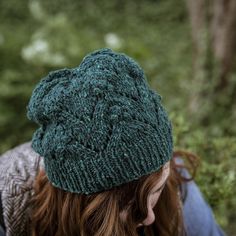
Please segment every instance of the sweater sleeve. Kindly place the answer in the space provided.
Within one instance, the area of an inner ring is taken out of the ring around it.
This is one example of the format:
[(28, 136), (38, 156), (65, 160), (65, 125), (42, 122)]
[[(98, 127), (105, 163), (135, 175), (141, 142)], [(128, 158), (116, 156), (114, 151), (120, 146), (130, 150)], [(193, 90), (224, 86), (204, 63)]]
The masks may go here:
[(25, 192), (20, 194), (12, 197), (8, 197), (4, 199), (4, 205), (5, 203), (4, 211), (4, 215), (6, 230), (6, 236), (25, 236), (29, 235), (28, 215), (26, 214), (28, 207), (28, 202), (31, 196), (31, 191), (27, 191)]
[(22, 144), (6, 152), (0, 156), (0, 189), (2, 196), (2, 200), (3, 216), (4, 222), (6, 229), (6, 236), (24, 236), (29, 235), (28, 218), (28, 207), (33, 191), (32, 186), (38, 169), (40, 164), (40, 156), (32, 150), (30, 141), (29, 143)]
[[(216, 221), (212, 210), (208, 203), (205, 200), (203, 196), (198, 187), (194, 181), (189, 181), (191, 182), (184, 183), (186, 192), (185, 200), (183, 205), (183, 209), (184, 221), (187, 233), (187, 235), (192, 236), (226, 236), (226, 235)], [(186, 177), (190, 177), (190, 176), (186, 169), (182, 169), (182, 175)]]

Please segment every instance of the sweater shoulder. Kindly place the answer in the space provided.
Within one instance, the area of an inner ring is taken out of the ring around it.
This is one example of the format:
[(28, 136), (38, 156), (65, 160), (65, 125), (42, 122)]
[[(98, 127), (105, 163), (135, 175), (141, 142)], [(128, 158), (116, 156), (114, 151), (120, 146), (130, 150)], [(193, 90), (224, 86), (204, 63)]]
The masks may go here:
[(39, 168), (43, 165), (43, 158), (37, 153), (33, 150), (31, 146), (31, 142), (26, 142), (15, 147), (7, 151), (0, 156), (0, 190), (3, 195), (8, 195), (13, 196), (18, 195), (27, 191), (31, 189), (35, 178)]
[(15, 235), (28, 235), (29, 227), (27, 223), (28, 221), (28, 216), (27, 211), (31, 197), (33, 193), (33, 184), (38, 171), (41, 166), (43, 166), (43, 158), (33, 150), (31, 146), (31, 142), (27, 142), (19, 145), (7, 151), (0, 156), (0, 187), (2, 202), (4, 223), (6, 227), (6, 235), (12, 236)]

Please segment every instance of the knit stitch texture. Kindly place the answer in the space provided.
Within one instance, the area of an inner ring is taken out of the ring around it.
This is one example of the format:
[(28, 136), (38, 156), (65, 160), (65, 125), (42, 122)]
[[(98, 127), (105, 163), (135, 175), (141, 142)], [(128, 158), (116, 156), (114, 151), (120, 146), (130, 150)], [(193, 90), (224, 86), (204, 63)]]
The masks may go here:
[(144, 73), (140, 66), (132, 59), (124, 54), (115, 52), (110, 49), (106, 48), (91, 53), (86, 56), (78, 67), (70, 69), (63, 69), (51, 72), (46, 77), (42, 78), (33, 91), (27, 109), (27, 117), (39, 125), (32, 138), (32, 148), (44, 158), (45, 171), (50, 182), (56, 187), (71, 192), (89, 194), (107, 190), (154, 172), (160, 169), (172, 156), (173, 147), (172, 126), (166, 111), (161, 103), (161, 96), (150, 88)]

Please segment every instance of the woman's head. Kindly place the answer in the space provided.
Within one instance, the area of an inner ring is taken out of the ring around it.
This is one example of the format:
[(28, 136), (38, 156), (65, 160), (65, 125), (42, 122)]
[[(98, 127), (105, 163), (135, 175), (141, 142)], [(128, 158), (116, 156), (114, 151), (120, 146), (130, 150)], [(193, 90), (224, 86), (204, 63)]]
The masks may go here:
[[(148, 225), (154, 221), (154, 209), (162, 212), (162, 219), (158, 219), (164, 226), (156, 226), (161, 233), (169, 217), (164, 209), (168, 206), (168, 211), (174, 213), (177, 207), (176, 195), (177, 189), (177, 182), (172, 177), (168, 180), (165, 188), (158, 193), (153, 193), (167, 177), (169, 163), (172, 164), (173, 147), (172, 126), (167, 114), (161, 102), (161, 96), (150, 88), (142, 68), (132, 59), (124, 54), (114, 52), (110, 49), (101, 49), (87, 55), (78, 67), (71, 69), (64, 69), (51, 72), (41, 80), (34, 90), (27, 107), (27, 115), (29, 119), (35, 122), (40, 126), (33, 135), (32, 142), (32, 148), (42, 156), (44, 161), (44, 173), (35, 185), (36, 193), (35, 206), (40, 207), (37, 212), (36, 207), (32, 222), (37, 222), (36, 229), (40, 224), (36, 219), (41, 219), (46, 224), (55, 217), (58, 221), (54, 228), (62, 227), (60, 232), (69, 235), (79, 231), (78, 227), (84, 228), (87, 235), (102, 235), (106, 231), (106, 235), (112, 234), (114, 229), (121, 236), (125, 231), (127, 235), (133, 235), (138, 224)], [(157, 204), (157, 199), (164, 195), (163, 204)], [(69, 226), (70, 222), (79, 223), (71, 228)], [(47, 195), (47, 201), (41, 202), (42, 197)], [(177, 226), (171, 226), (170, 233)], [(69, 227), (71, 232), (64, 231)], [(51, 213), (48, 206), (53, 208)], [(180, 219), (178, 213), (176, 219)], [(40, 214), (45, 213), (47, 217)]]
[(89, 194), (107, 190), (125, 183), (132, 181), (159, 169), (171, 158), (173, 149), (173, 140), (171, 123), (161, 102), (161, 96), (150, 88), (142, 69), (134, 60), (124, 54), (116, 53), (109, 49), (101, 49), (86, 56), (78, 67), (71, 69), (64, 69), (51, 72), (39, 82), (33, 92), (27, 107), (27, 115), (29, 119), (35, 122), (40, 126), (33, 135), (32, 142), (32, 148), (44, 158), (45, 170), (49, 181), (56, 187), (71, 192)]
[(177, 164), (172, 160), (163, 166), (160, 170), (138, 179), (106, 191), (88, 195), (72, 193), (65, 191), (55, 187), (49, 182), (44, 170), (40, 170), (34, 185), (35, 194), (32, 200), (30, 211), (33, 235), (68, 235), (66, 236), (78, 235), (89, 236), (87, 235), (105, 236), (136, 235), (140, 226), (144, 226), (146, 235), (151, 236), (156, 232), (160, 235), (180, 235), (183, 230), (182, 213), (180, 209), (180, 202), (178, 190), (180, 177), (176, 171)]

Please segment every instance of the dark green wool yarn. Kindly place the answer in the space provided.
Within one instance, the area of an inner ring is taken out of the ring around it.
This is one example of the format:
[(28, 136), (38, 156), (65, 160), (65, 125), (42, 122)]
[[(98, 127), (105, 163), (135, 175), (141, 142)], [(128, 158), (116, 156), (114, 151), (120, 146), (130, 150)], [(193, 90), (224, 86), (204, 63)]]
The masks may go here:
[(161, 96), (156, 92), (150, 89), (143, 71), (137, 63), (125, 54), (116, 53), (110, 49), (101, 49), (87, 55), (78, 67), (71, 69), (63, 69), (51, 72), (41, 80), (34, 90), (27, 106), (27, 117), (39, 125), (32, 138), (32, 148), (44, 158), (45, 171), (50, 182), (58, 188), (71, 192), (89, 194), (110, 189), (156, 171), (160, 169), (172, 156), (173, 146), (172, 127), (166, 112), (161, 103)]

